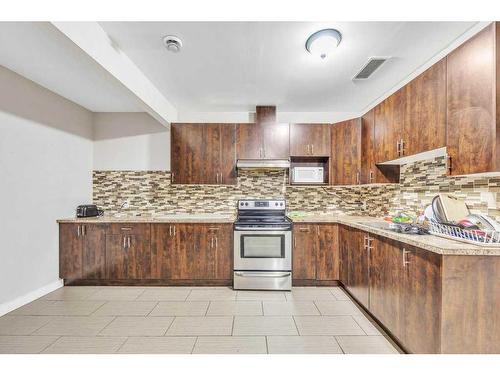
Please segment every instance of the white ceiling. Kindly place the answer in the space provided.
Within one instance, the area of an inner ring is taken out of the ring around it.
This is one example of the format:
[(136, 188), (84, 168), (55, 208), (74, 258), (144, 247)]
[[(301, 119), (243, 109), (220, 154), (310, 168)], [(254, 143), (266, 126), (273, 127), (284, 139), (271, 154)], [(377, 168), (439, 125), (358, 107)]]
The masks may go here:
[[(473, 26), (475, 22), (339, 22), (325, 23), (299, 22), (102, 22), (100, 24), (119, 48), (136, 64), (143, 73), (178, 110), (193, 112), (251, 112), (260, 104), (276, 105), (281, 112), (360, 112), (390, 90)], [(133, 94), (51, 24), (46, 22), (0, 22), (0, 64), (81, 105), (94, 112), (126, 112), (143, 111), (143, 105)], [(324, 27), (335, 27), (343, 33), (343, 39), (335, 54), (325, 61), (308, 54), (304, 48), (305, 39), (313, 32)], [(392, 56), (369, 80), (354, 82), (350, 80), (366, 62), (370, 56)], [(180, 54), (170, 53), (163, 47), (161, 37), (171, 33), (182, 38), (184, 46)]]
[(0, 64), (62, 96), (94, 112), (127, 112), (144, 111), (138, 99), (71, 41), (51, 24), (47, 22), (0, 22)]
[[(101, 25), (113, 40), (157, 87), (160, 91), (178, 110), (199, 111), (219, 111), (228, 112), (251, 111), (259, 104), (276, 104), (279, 111), (324, 112), (358, 112), (391, 89), (474, 25), (475, 22), (338, 22), (327, 23), (292, 22), (102, 22)], [(343, 35), (343, 39), (335, 53), (328, 60), (321, 60), (310, 55), (304, 49), (305, 40), (312, 32), (325, 27), (337, 28)], [(370, 56), (392, 56), (369, 80), (354, 82), (350, 80), (366, 62)], [(161, 37), (168, 34), (178, 35), (185, 44), (180, 54), (169, 53), (162, 44)]]

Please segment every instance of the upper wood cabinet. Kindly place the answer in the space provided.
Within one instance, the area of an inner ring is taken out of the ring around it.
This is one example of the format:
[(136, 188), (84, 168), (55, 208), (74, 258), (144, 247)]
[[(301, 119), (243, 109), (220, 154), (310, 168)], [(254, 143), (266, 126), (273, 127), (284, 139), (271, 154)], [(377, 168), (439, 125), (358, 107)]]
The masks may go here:
[(235, 124), (171, 124), (171, 161), (172, 183), (177, 184), (236, 184), (235, 128)]
[(404, 88), (404, 97), (405, 105), (402, 142), (400, 147), (402, 156), (412, 155), (446, 146), (446, 59), (443, 59), (432, 66), (409, 83)]
[(247, 124), (238, 124), (236, 132), (237, 155), (237, 159), (288, 159), (290, 155), (289, 146), (289, 124), (285, 123), (273, 124), (264, 124), (251, 123)]
[(374, 157), (375, 163), (379, 163), (396, 159), (402, 156), (401, 148), (402, 132), (405, 115), (405, 106), (404, 102), (405, 96), (404, 88), (399, 90), (374, 108), (375, 124), (374, 140), (375, 150)]
[(498, 23), (493, 23), (482, 31), (449, 54), (447, 58), (447, 139), (446, 144), (449, 158), (448, 165), (450, 175), (459, 175), (495, 171), (499, 170), (500, 164), (500, 142), (498, 100), (500, 96), (500, 87), (498, 83), (500, 68), (500, 28)]
[(331, 148), (330, 124), (303, 124), (295, 123), (290, 125), (290, 156), (322, 156), (326, 157), (330, 156)]
[(348, 185), (359, 184), (361, 180), (360, 172), (361, 168), (361, 119), (357, 118), (337, 123), (332, 125), (331, 134), (332, 153), (331, 168), (331, 184), (336, 185)]

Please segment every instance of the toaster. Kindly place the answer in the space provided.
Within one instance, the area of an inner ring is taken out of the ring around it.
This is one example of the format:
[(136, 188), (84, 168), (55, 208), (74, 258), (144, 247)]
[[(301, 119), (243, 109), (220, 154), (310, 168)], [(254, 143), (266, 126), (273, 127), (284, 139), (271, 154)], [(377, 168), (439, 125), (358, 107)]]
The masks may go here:
[(98, 209), (96, 205), (79, 205), (76, 210), (76, 216), (79, 217), (94, 217), (99, 216), (103, 214), (103, 211)]

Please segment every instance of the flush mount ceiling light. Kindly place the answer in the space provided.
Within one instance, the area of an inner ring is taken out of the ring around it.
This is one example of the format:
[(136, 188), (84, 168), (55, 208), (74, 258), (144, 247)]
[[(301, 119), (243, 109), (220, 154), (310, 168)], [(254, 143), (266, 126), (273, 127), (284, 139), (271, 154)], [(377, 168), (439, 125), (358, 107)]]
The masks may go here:
[(163, 43), (168, 51), (176, 53), (180, 52), (180, 51), (182, 47), (182, 43), (181, 39), (175, 36), (171, 35), (167, 35), (162, 38), (163, 42)]
[(318, 56), (323, 59), (327, 57), (330, 53), (336, 49), (342, 39), (342, 35), (338, 30), (334, 29), (324, 29), (316, 32), (311, 35), (307, 40), (305, 46), (306, 50), (310, 53), (314, 55)]

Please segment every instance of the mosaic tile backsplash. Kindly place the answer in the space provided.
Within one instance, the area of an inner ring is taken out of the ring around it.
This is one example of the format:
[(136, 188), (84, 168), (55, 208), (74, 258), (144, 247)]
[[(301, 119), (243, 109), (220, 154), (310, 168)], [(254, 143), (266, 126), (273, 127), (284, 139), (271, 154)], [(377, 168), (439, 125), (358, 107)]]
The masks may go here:
[[(488, 178), (471, 176), (459, 177), (446, 177), (445, 157), (441, 157), (406, 165), (401, 168), (400, 184), (374, 184), (370, 185), (317, 187), (313, 186), (288, 186), (288, 177), (285, 171), (270, 171), (240, 170), (236, 185), (227, 186), (209, 185), (170, 185), (170, 172), (162, 171), (93, 171), (93, 202), (105, 210), (107, 215), (156, 215), (182, 213), (205, 213), (234, 214), (236, 209), (236, 200), (244, 198), (286, 198), (290, 210), (295, 210), (331, 214), (342, 213), (360, 215), (380, 216), (400, 210), (413, 214), (423, 209), (438, 192), (449, 192), (464, 199), (472, 212), (481, 212), (500, 219), (499, 201), (500, 183), (500, 175)], [(128, 202), (128, 207), (120, 208), (124, 202)]]

